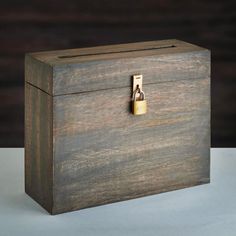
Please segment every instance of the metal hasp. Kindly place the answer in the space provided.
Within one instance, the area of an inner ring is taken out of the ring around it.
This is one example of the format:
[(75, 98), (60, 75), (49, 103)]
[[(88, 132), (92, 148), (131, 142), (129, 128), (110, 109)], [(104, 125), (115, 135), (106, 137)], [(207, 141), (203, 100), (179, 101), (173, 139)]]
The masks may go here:
[(147, 110), (147, 103), (145, 98), (145, 94), (142, 89), (143, 76), (141, 75), (133, 75), (133, 84), (132, 101), (132, 113), (135, 115), (141, 115), (146, 114)]
[(132, 82), (133, 85), (132, 94), (139, 88), (142, 92), (143, 78), (144, 77), (140, 74), (136, 74), (138, 75), (134, 75), (132, 76), (133, 80), (133, 84)]

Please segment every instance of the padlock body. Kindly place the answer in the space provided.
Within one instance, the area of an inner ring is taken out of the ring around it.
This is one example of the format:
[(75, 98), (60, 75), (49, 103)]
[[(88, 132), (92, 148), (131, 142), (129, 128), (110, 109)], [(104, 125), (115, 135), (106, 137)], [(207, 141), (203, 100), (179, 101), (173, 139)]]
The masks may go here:
[(137, 101), (133, 101), (133, 105), (132, 110), (133, 108), (133, 114), (136, 115), (141, 115), (146, 113), (147, 111), (147, 101), (145, 100), (135, 100)]

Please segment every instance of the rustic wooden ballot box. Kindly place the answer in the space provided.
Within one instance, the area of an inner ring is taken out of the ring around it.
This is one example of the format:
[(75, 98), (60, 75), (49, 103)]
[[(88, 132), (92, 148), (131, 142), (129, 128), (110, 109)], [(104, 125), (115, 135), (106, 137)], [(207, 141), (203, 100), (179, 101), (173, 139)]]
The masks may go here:
[[(164, 40), (147, 42), (55, 51), (32, 53), (27, 54), (25, 60), (25, 191), (51, 214), (56, 214), (98, 205), (120, 201), (192, 186), (209, 182), (210, 152), (210, 52), (206, 49), (178, 40)], [(134, 108), (134, 104), (141, 106), (141, 115), (138, 108)]]

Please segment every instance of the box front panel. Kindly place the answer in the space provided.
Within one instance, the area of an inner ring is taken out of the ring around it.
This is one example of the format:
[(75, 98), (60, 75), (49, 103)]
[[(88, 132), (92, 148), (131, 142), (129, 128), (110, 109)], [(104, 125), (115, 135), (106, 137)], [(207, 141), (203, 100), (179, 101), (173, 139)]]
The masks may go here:
[(210, 111), (209, 94), (210, 88), (208, 75), (204, 78), (169, 82), (145, 85), (143, 88), (146, 94), (148, 114), (135, 116), (131, 113), (130, 104), (130, 88), (111, 89), (60, 96), (54, 97), (53, 105), (54, 165), (54, 214), (83, 208), (167, 191), (209, 182), (210, 118)]

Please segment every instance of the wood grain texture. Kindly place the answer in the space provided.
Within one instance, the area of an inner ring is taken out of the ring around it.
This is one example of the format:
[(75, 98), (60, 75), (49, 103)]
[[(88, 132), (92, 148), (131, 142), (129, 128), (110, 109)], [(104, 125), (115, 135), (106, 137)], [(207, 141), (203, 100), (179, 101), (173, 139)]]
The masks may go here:
[(49, 94), (52, 94), (52, 86), (53, 72), (53, 68), (49, 65), (42, 62), (33, 57), (30, 54), (26, 54), (25, 59), (25, 81), (41, 89), (45, 92)]
[(147, 95), (148, 107), (148, 113), (140, 117), (131, 115), (129, 101), (130, 89), (126, 88), (54, 97), (54, 135), (55, 139), (54, 146), (55, 167), (54, 186), (54, 214), (83, 208), (167, 191), (209, 182), (210, 128), (209, 77), (187, 81), (179, 81), (146, 85), (144, 89)]
[(138, 56), (159, 55), (169, 53), (176, 53), (193, 51), (202, 50), (203, 48), (180, 40), (174, 39), (170, 39), (168, 40), (161, 40), (141, 42), (121, 44), (117, 44), (101, 46), (82, 48), (62, 50), (50, 51), (31, 53), (31, 55), (41, 61), (51, 65), (59, 65), (71, 63), (85, 62), (89, 61), (100, 60), (104, 59), (109, 60), (117, 58), (133, 58)]
[[(160, 82), (199, 78), (206, 74), (210, 74), (210, 64), (208, 63), (210, 55), (209, 51), (205, 50), (206, 51), (200, 51), (184, 53), (175, 53), (175, 52), (168, 54), (138, 57), (132, 58), (125, 58), (109, 60), (95, 61), (78, 64), (68, 64), (54, 67), (54, 74), (55, 78), (53, 82), (53, 91), (54, 95), (58, 95), (79, 92), (94, 91), (102, 89), (129, 87), (131, 86), (131, 76), (134, 74), (142, 74), (144, 78), (143, 84), (148, 84)], [(68, 78), (66, 82), (64, 78)]]
[[(41, 64), (45, 63), (45, 68), (39, 71), (44, 71), (51, 67), (53, 68), (53, 80), (51, 76), (43, 76), (27, 77), (31, 79), (29, 82), (43, 90), (49, 93), (48, 87), (52, 88), (50, 94), (57, 95), (106, 89), (120, 87), (127, 87), (131, 85), (130, 75), (140, 73), (145, 77), (144, 84), (161, 82), (165, 81), (200, 78), (207, 73), (210, 74), (210, 66), (209, 62), (210, 52), (200, 47), (178, 40), (163, 40), (140, 43), (115, 45), (90, 48), (48, 52), (34, 53), (29, 55)], [(68, 54), (71, 57), (67, 58)]]
[[(65, 59), (64, 64), (51, 65), (45, 60), (46, 70), (42, 62), (32, 54), (26, 61), (26, 122), (26, 192), (52, 214), (56, 214), (79, 209), (172, 190), (209, 182), (210, 153), (210, 51), (193, 46), (191, 49), (188, 43), (188, 50), (172, 51), (169, 47), (165, 53), (144, 54), (139, 52), (133, 57), (133, 52), (123, 56), (110, 58), (110, 54), (100, 60), (90, 55), (89, 61), (69, 61)], [(134, 116), (131, 112), (131, 76), (138, 73), (143, 74), (143, 89), (146, 95), (148, 111), (144, 116)], [(28, 81), (34, 81), (34, 74), (42, 82), (38, 82), (38, 86), (44, 86), (51, 89), (47, 91)], [(50, 79), (50, 83), (44, 81)]]
[(52, 208), (53, 200), (53, 166), (52, 125), (52, 97), (48, 95), (40, 90), (26, 83), (25, 86), (25, 156), (25, 192), (29, 195), (41, 205), (50, 212)]

